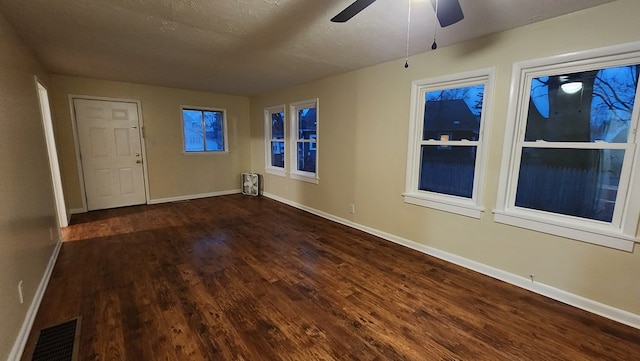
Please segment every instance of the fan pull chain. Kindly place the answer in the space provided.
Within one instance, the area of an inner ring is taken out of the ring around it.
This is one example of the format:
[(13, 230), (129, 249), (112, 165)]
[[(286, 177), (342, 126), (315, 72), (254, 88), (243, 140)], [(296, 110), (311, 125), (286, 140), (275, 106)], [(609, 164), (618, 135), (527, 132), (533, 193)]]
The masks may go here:
[(411, 8), (411, 4), (412, 0), (408, 0), (409, 5), (408, 8), (407, 32), (406, 51), (406, 55), (404, 68), (408, 68), (409, 66), (408, 62), (409, 54), (409, 50), (410, 30)]
[(431, 48), (432, 50), (436, 50), (437, 48), (436, 38), (437, 30), (437, 20), (438, 6), (439, 0), (436, 0), (435, 4), (434, 19), (434, 39)]

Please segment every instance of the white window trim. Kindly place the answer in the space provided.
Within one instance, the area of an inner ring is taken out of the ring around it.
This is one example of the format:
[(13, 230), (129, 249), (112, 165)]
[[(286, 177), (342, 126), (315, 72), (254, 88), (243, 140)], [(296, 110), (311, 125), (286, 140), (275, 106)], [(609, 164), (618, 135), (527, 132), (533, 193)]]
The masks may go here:
[[(198, 155), (215, 155), (228, 154), (229, 152), (228, 123), (227, 122), (227, 113), (226, 109), (222, 108), (206, 107), (200, 106), (184, 105), (180, 105), (180, 123), (182, 138), (182, 153), (187, 156)], [(224, 146), (224, 150), (200, 151), (196, 151), (192, 152), (186, 151), (184, 128), (183, 110), (213, 111), (218, 112), (222, 112), (223, 116), (223, 126)]]
[[(488, 68), (473, 71), (413, 81), (412, 88), (409, 133), (409, 140), (407, 158), (407, 168), (404, 201), (408, 203), (470, 217), (479, 218), (484, 211), (483, 198), (484, 182), (487, 158), (488, 132), (484, 131), (489, 128), (494, 88), (495, 68)], [(430, 144), (455, 145), (455, 144), (476, 145), (477, 150), (472, 198), (468, 198), (418, 190), (418, 179), (420, 172), (420, 143), (422, 139), (422, 131), (424, 123), (424, 99), (426, 92), (453, 88), (484, 84), (483, 106), (478, 141), (429, 141)]]
[[(319, 148), (320, 131), (319, 98), (312, 99), (291, 103), (290, 102), (289, 109), (291, 129), (290, 134), (290, 150), (289, 177), (292, 179), (298, 180), (315, 184), (319, 184), (319, 156), (320, 146)], [(316, 166), (315, 173), (311, 172), (301, 171), (297, 169), (297, 146), (298, 140), (297, 136), (298, 132), (298, 110), (304, 108), (316, 108), (316, 138), (313, 142), (309, 141), (310, 143), (314, 143), (316, 147)]]
[(517, 170), (520, 162), (519, 151), (519, 140), (524, 137), (523, 129), (526, 124), (528, 97), (531, 79), (536, 77), (583, 71), (591, 69), (635, 64), (640, 63), (640, 42), (631, 43), (514, 63), (512, 71), (512, 80), (506, 126), (502, 161), (496, 207), (493, 218), (497, 222), (590, 243), (631, 252), (635, 242), (640, 242), (636, 235), (640, 213), (640, 187), (631, 188), (638, 180), (640, 169), (640, 159), (637, 133), (640, 104), (640, 92), (636, 93), (635, 105), (629, 132), (632, 146), (627, 148), (629, 160), (624, 165), (621, 178), (627, 173), (629, 182), (619, 188), (618, 200), (625, 202), (621, 213), (617, 206), (612, 223), (584, 219), (577, 217), (553, 214), (515, 206), (515, 199)]
[[(269, 174), (286, 177), (286, 163), (288, 162), (287, 155), (287, 129), (286, 125), (287, 115), (284, 104), (280, 105), (268, 107), (264, 108), (265, 124), (265, 172)], [(281, 112), (285, 114), (283, 119), (285, 123), (284, 125), (284, 137), (281, 141), (285, 143), (284, 150), (285, 154), (284, 155), (285, 163), (284, 167), (278, 167), (272, 166), (271, 142), (275, 140), (272, 137), (272, 114), (279, 113)]]

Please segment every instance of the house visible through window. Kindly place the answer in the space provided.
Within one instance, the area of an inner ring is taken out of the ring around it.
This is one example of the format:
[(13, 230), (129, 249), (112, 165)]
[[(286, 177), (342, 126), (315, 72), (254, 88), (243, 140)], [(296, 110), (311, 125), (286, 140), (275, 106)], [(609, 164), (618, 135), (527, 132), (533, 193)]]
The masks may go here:
[(491, 89), (493, 69), (413, 82), (412, 112), (410, 129), (412, 130), (407, 169), (407, 182), (404, 201), (411, 203), (476, 217), (480, 215), (482, 209), (480, 184), (483, 177), (484, 165), (483, 129), (486, 125), (487, 101)]
[(182, 114), (184, 151), (188, 153), (193, 152), (223, 152), (228, 150), (225, 138), (226, 130), (226, 122), (225, 111), (220, 109), (202, 109), (187, 107), (182, 107)]
[[(637, 191), (630, 182), (633, 168), (638, 166), (634, 156), (637, 123), (636, 96), (640, 63), (639, 56), (632, 60), (613, 56), (606, 60), (592, 59), (590, 65), (567, 63), (560, 69), (540, 66), (523, 67), (519, 81), (524, 83), (524, 92), (517, 101), (522, 105), (515, 117), (515, 138), (510, 147), (511, 167), (505, 174), (501, 187), (503, 194), (496, 220), (519, 225), (538, 220), (553, 227), (540, 226), (541, 229), (583, 240), (600, 239), (597, 243), (614, 246), (625, 244), (623, 235), (634, 236), (638, 218), (637, 207), (629, 204)], [(616, 229), (622, 231), (620, 235), (609, 239), (594, 235), (598, 233), (616, 233)], [(564, 224), (572, 230), (561, 230)], [(510, 193), (505, 192), (508, 186)]]
[(318, 146), (318, 126), (317, 99), (294, 103), (290, 105), (291, 123), (291, 143), (292, 149), (291, 153), (292, 161), (291, 178), (317, 183), (318, 179), (317, 172)]
[(266, 167), (265, 170), (268, 173), (280, 175), (285, 175), (285, 118), (284, 105), (265, 108), (265, 156)]
[[(418, 189), (420, 190), (471, 198), (472, 194), (475, 169), (477, 142), (479, 137), (484, 89), (484, 84), (480, 84), (456, 88), (426, 92), (423, 122), (423, 136), (420, 142), (421, 151), (420, 170)], [(438, 141), (439, 145), (432, 145), (433, 141)]]

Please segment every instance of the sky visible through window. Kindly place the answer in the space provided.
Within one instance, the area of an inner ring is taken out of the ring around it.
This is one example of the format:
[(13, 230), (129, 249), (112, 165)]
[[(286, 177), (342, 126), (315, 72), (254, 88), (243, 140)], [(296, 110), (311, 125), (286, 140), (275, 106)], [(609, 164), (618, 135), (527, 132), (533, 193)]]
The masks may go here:
[(580, 91), (582, 95), (591, 97), (590, 119), (591, 127), (591, 141), (601, 140), (612, 142), (626, 141), (630, 122), (633, 109), (638, 78), (638, 65), (625, 66), (601, 69), (595, 73), (595, 78), (591, 79), (587, 72), (562, 75), (540, 77), (532, 79), (531, 88), (531, 99), (540, 115), (545, 119), (549, 119), (550, 100), (549, 91), (551, 84), (557, 84), (569, 81), (576, 81), (588, 84), (592, 81), (592, 94), (582, 94), (590, 91), (586, 86)]
[(482, 110), (482, 106), (484, 90), (484, 85), (482, 84), (459, 88), (447, 89), (427, 92), (425, 96), (426, 101), (455, 100), (461, 99), (465, 101), (470, 111), (476, 116), (480, 116)]

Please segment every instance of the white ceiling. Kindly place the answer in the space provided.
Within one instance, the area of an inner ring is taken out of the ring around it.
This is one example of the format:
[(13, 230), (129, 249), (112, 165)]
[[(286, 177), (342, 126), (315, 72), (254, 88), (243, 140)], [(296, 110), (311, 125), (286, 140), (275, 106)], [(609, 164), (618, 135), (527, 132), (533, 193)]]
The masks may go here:
[[(345, 24), (330, 23), (331, 18), (354, 0), (0, 0), (0, 10), (51, 73), (243, 95), (253, 95), (404, 57), (406, 52), (408, 0), (378, 0)], [(459, 0), (466, 19), (445, 28), (438, 28), (438, 43), (440, 47), (606, 3), (613, 0)], [(433, 9), (428, 0), (413, 0), (411, 10), (410, 55), (430, 50), (434, 28)]]

